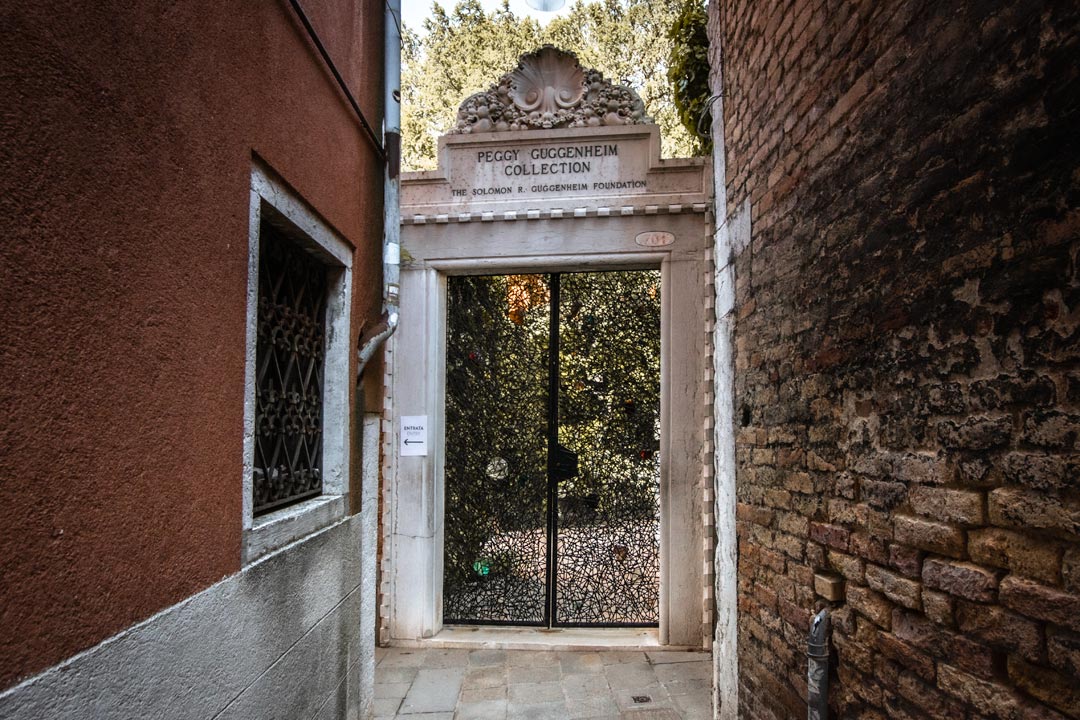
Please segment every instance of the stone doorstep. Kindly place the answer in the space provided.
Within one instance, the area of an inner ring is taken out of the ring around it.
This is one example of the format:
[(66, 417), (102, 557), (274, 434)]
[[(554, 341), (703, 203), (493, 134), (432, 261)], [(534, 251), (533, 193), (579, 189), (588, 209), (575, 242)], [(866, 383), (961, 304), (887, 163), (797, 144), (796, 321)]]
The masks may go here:
[(698, 647), (661, 645), (656, 628), (559, 628), (555, 629), (478, 626), (447, 626), (434, 637), (417, 640), (391, 640), (392, 647), (423, 649), (465, 649), (575, 651), (597, 651), (620, 650), (660, 653), (696, 652), (704, 654)]

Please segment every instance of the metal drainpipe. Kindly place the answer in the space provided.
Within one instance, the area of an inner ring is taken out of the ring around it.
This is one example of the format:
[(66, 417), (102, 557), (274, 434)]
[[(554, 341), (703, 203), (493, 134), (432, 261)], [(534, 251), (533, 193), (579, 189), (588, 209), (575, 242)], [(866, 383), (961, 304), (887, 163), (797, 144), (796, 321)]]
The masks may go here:
[(808, 720), (827, 720), (828, 716), (829, 656), (828, 644), (831, 626), (828, 608), (824, 608), (812, 620), (807, 643), (808, 671)]
[(361, 337), (358, 352), (358, 380), (362, 375), (364, 368), (384, 341), (388, 339), (397, 328), (399, 316), (400, 211), (399, 200), (400, 165), (400, 89), (401, 65), (400, 0), (386, 0), (384, 15), (384, 133), (383, 146), (387, 157), (384, 181), (384, 236), (382, 253), (384, 286), (383, 291), (383, 311), (381, 320)]
[[(357, 390), (355, 407), (357, 428), (361, 437), (360, 456), (367, 443), (366, 410), (361, 381), (365, 367), (385, 341), (394, 333), (398, 324), (400, 213), (399, 200), (400, 148), (400, 0), (385, 0), (384, 25), (384, 130), (383, 145), (386, 164), (384, 180), (384, 234), (382, 251), (383, 271), (383, 311), (380, 321), (361, 336), (358, 347)], [(375, 603), (377, 528), (377, 513), (378, 471), (373, 474), (362, 473), (360, 496), (362, 581), (371, 591), (361, 600), (361, 642), (371, 631), (374, 643), (378, 644), (377, 613)], [(359, 667), (361, 687), (374, 687), (374, 662), (361, 651)], [(362, 717), (371, 717), (371, 699), (363, 698), (359, 707)]]

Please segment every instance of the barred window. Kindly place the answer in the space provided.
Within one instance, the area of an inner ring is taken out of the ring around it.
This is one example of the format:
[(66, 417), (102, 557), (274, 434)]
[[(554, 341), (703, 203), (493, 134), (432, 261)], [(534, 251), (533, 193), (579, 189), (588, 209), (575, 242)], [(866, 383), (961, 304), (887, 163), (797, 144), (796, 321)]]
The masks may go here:
[(326, 266), (289, 236), (287, 222), (267, 212), (260, 223), (258, 282), (258, 313), (256, 352), (253, 511), (257, 515), (322, 493), (323, 399), (328, 271)]

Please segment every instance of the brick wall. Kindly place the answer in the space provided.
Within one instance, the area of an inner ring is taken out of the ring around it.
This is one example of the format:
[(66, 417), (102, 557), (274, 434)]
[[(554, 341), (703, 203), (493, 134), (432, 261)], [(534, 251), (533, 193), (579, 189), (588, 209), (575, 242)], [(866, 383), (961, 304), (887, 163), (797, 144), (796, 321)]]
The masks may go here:
[[(710, 6), (714, 69), (723, 68), (727, 209), (731, 224), (748, 207), (750, 243), (736, 255), (735, 408), (737, 475), (740, 715), (751, 719), (805, 716), (806, 631), (813, 612), (827, 604), (834, 608), (832, 712), (842, 718), (1080, 718), (1080, 154), (1080, 5), (1064, 2), (715, 0)], [(823, 596), (843, 580), (839, 601)]]

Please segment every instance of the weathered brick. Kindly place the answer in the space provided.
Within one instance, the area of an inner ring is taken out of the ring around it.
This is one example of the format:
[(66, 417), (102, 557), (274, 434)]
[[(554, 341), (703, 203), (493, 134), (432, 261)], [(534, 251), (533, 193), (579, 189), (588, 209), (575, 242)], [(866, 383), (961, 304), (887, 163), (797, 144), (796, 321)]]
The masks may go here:
[(1005, 606), (1029, 617), (1055, 623), (1076, 631), (1080, 629), (1080, 595), (1044, 586), (1037, 583), (1010, 575), (1002, 580), (999, 587), (1000, 602)]
[(936, 456), (899, 452), (867, 452), (859, 455), (851, 467), (854, 472), (867, 477), (880, 480), (891, 480), (903, 483), (922, 482), (939, 482), (944, 465)]
[(825, 507), (825, 500), (822, 495), (814, 494), (810, 495), (792, 494), (791, 510), (806, 517), (817, 517)]
[(944, 663), (938, 663), (938, 687), (947, 693), (956, 697), (973, 706), (979, 711), (995, 718), (1021, 718), (1022, 700), (1014, 690), (1009, 687), (974, 676), (960, 669)]
[(937, 624), (932, 623), (916, 613), (897, 609), (893, 612), (892, 623), (892, 632), (896, 637), (909, 643), (935, 657), (943, 659), (981, 677), (992, 677), (994, 673), (993, 655), (990, 648)]
[(1072, 633), (1062, 629), (1051, 626), (1046, 630), (1047, 657), (1051, 666), (1061, 672), (1080, 678), (1080, 634)]
[(1007, 482), (1026, 486), (1035, 490), (1048, 490), (1052, 491), (1073, 490), (1080, 488), (1080, 455), (1052, 455), (1044, 453), (1014, 453), (1005, 456), (1002, 466), (1002, 475)]
[(1076, 415), (1058, 411), (1036, 411), (1025, 414), (1023, 421), (1022, 439), (1029, 444), (1058, 450), (1069, 450), (1076, 449), (1080, 435), (1080, 415)]
[(857, 493), (858, 483), (854, 476), (846, 472), (837, 474), (833, 486), (833, 491), (836, 496), (851, 500), (855, 500)]
[(789, 491), (807, 494), (813, 493), (817, 491), (813, 478), (807, 472), (791, 472), (784, 475), (783, 487)]
[(969, 531), (968, 550), (973, 561), (985, 565), (1008, 569), (1014, 574), (1035, 579), (1052, 584), (1058, 584), (1062, 565), (1060, 544), (1049, 540), (1032, 538), (1015, 531), (992, 528)]
[(923, 552), (917, 549), (894, 543), (889, 545), (889, 566), (896, 569), (906, 576), (916, 579), (920, 577), (921, 571)]
[(761, 566), (769, 569), (778, 574), (784, 572), (786, 565), (786, 560), (784, 556), (765, 547), (760, 547), (757, 552), (757, 558)]
[[(776, 453), (776, 464), (780, 467), (790, 468), (802, 466), (804, 461), (805, 453), (801, 447), (786, 447), (784, 448), (779, 448)], [(769, 434), (774, 435), (775, 431)], [(769, 441), (774, 441), (771, 437)], [(797, 488), (788, 488), (794, 490)]]
[(770, 466), (775, 465), (775, 450), (768, 448), (762, 448), (755, 448), (751, 451), (753, 463), (758, 466)]
[(828, 114), (827, 121), (829, 125), (835, 124), (848, 113), (869, 93), (873, 86), (873, 77), (871, 72), (864, 72), (837, 100)]
[(871, 509), (868, 505), (861, 504), (863, 523), (862, 528), (871, 535), (883, 541), (888, 541), (893, 539), (893, 532), (892, 513), (883, 512)]
[(833, 629), (838, 632), (850, 635), (855, 632), (856, 615), (854, 610), (848, 605), (843, 605), (833, 611), (831, 616)]
[(812, 568), (805, 565), (794, 563), (787, 563), (787, 574), (796, 584), (797, 588), (807, 588), (812, 584), (814, 573)]
[(852, 685), (852, 689), (855, 695), (870, 706), (864, 714), (866, 718), (874, 720), (887, 720), (881, 713), (873, 708), (881, 706), (883, 702), (883, 691), (876, 677), (871, 675)]
[(1080, 594), (1080, 547), (1071, 547), (1064, 553), (1061, 566), (1061, 572), (1064, 585), (1067, 590), (1076, 594)]
[(1067, 677), (1053, 670), (1030, 663), (1011, 655), (1008, 660), (1008, 675), (1017, 687), (1043, 702), (1057, 709), (1069, 717), (1080, 717), (1080, 685), (1075, 677)]
[(932, 552), (952, 557), (963, 558), (965, 550), (965, 536), (962, 530), (954, 526), (909, 516), (897, 515), (894, 519), (894, 537), (897, 542)]
[(1003, 375), (991, 380), (982, 380), (971, 383), (969, 391), (974, 410), (999, 410), (1018, 405), (1034, 406), (1051, 404), (1056, 396), (1054, 382), (1048, 377), (1027, 373), (1020, 377)]
[(863, 517), (865, 516), (860, 511), (861, 506), (857, 505), (846, 500), (838, 499), (834, 499), (827, 502), (829, 522), (833, 524), (858, 526), (864, 524)]
[(776, 517), (776, 527), (783, 532), (794, 535), (806, 535), (808, 531), (808, 520), (804, 517), (795, 513), (785, 512), (779, 512)]
[(935, 677), (935, 666), (933, 658), (922, 651), (899, 639), (892, 634), (881, 632), (876, 635), (876, 645), (879, 652), (894, 660), (926, 680), (933, 681)]
[(911, 672), (901, 673), (898, 685), (898, 693), (911, 704), (923, 711), (926, 716), (936, 718), (955, 718), (964, 717), (965, 709), (959, 702), (940, 691), (934, 684), (926, 682)]
[(894, 459), (891, 468), (893, 478), (904, 483), (940, 483), (945, 481), (946, 465), (944, 461), (935, 455), (927, 455), (915, 453), (905, 453)]
[(752, 592), (755, 600), (764, 608), (773, 609), (777, 608), (778, 597), (776, 592), (763, 583), (754, 583)]
[(869, 561), (884, 565), (888, 563), (889, 557), (885, 541), (866, 532), (856, 531), (850, 535), (850, 549), (851, 553)]
[(928, 408), (936, 414), (945, 415), (954, 415), (962, 413), (966, 410), (963, 390), (960, 384), (955, 382), (949, 382), (924, 386), (921, 390), (921, 395)]
[(814, 573), (814, 589), (816, 593), (824, 599), (830, 602), (835, 602), (842, 601), (844, 597), (844, 578), (835, 575), (819, 573)]
[(898, 605), (916, 610), (921, 608), (921, 583), (903, 577), (873, 564), (866, 566), (865, 573), (867, 584), (874, 590), (881, 593)]
[(810, 626), (811, 613), (806, 609), (781, 597), (778, 602), (778, 609), (781, 617), (798, 631), (804, 633), (808, 631)]
[(771, 524), (776, 513), (771, 509), (740, 502), (736, 506), (736, 519), (740, 521), (752, 523), (762, 526), (767, 527)]
[(986, 457), (968, 457), (957, 463), (955, 471), (955, 478), (958, 483), (968, 487), (993, 487), (999, 484), (991, 470), (993, 466)]
[(811, 451), (807, 455), (807, 467), (811, 470), (826, 472), (833, 472), (837, 470), (836, 466), (823, 458), (816, 452)]
[(918, 514), (935, 520), (966, 525), (982, 525), (985, 521), (984, 501), (982, 493), (968, 490), (957, 490), (934, 487), (917, 486), (910, 489), (909, 498), (913, 510)]
[(989, 510), (990, 520), (993, 524), (1001, 526), (1044, 529), (1062, 532), (1074, 536), (1080, 536), (1080, 510), (1065, 505), (1060, 498), (1044, 493), (1038, 493), (1012, 488), (1000, 488), (989, 493)]
[(888, 477), (892, 474), (892, 469), (894, 458), (889, 453), (883, 452), (863, 452), (851, 465), (851, 471), (869, 477), (875, 477), (877, 478)]
[(943, 446), (950, 449), (973, 450), (987, 450), (1005, 445), (1010, 441), (1012, 429), (1012, 418), (1002, 417), (993, 419), (973, 418), (963, 422), (943, 421), (937, 425), (937, 435)]
[(893, 605), (885, 598), (879, 594), (869, 589), (855, 585), (848, 585), (846, 592), (848, 605), (854, 609), (861, 615), (882, 628), (890, 630), (892, 621)]
[(772, 546), (792, 559), (799, 560), (803, 559), (803, 554), (805, 547), (805, 543), (800, 537), (780, 532), (776, 532), (773, 537)]
[(948, 594), (931, 590), (924, 588), (922, 594), (922, 602), (925, 616), (937, 623), (952, 627), (954, 624), (954, 599)]
[(822, 523), (812, 522), (809, 527), (810, 539), (833, 548), (844, 551), (848, 550), (848, 542), (850, 533), (847, 529), (840, 526)]
[(768, 507), (782, 510), (791, 508), (792, 500), (792, 495), (788, 490), (774, 489), (770, 489), (765, 492), (764, 499), (764, 504)]
[(860, 483), (862, 500), (871, 507), (878, 510), (889, 511), (903, 503), (907, 496), (907, 487), (904, 483), (873, 480), (867, 479)]
[(998, 573), (970, 563), (931, 558), (923, 562), (922, 579), (927, 587), (947, 592), (953, 595), (971, 600), (990, 602), (995, 599), (998, 582)]
[(974, 603), (961, 600), (957, 604), (955, 616), (959, 630), (989, 645), (1010, 650), (1032, 661), (1037, 661), (1041, 658), (1042, 640), (1039, 624), (998, 606)]
[(830, 567), (838, 572), (847, 579), (860, 584), (864, 582), (864, 562), (859, 558), (832, 550), (828, 550), (828, 562)]

